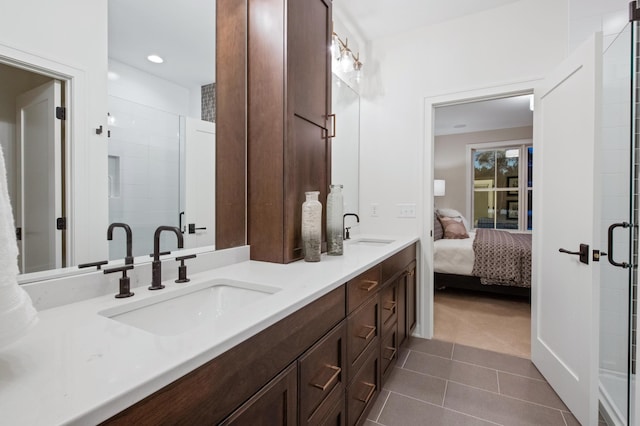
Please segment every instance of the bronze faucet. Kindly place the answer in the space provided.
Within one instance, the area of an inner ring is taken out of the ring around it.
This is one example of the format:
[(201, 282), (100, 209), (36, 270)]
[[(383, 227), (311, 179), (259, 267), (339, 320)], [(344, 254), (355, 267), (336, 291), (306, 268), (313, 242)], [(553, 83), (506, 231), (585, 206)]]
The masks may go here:
[(178, 227), (168, 226), (160, 226), (155, 230), (154, 237), (154, 247), (152, 267), (152, 279), (151, 286), (147, 289), (152, 290), (156, 290), (163, 289), (165, 286), (161, 284), (161, 272), (160, 249), (160, 235), (162, 231), (171, 231), (176, 234), (178, 242), (178, 248), (183, 248), (183, 237), (182, 233)]

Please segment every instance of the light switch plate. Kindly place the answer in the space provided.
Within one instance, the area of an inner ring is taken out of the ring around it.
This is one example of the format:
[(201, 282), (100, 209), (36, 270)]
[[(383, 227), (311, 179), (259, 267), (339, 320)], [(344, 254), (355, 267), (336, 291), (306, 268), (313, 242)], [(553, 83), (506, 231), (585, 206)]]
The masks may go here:
[(400, 203), (402, 204), (397, 204), (398, 213), (397, 217), (402, 218), (415, 218), (416, 216), (416, 204), (414, 203)]

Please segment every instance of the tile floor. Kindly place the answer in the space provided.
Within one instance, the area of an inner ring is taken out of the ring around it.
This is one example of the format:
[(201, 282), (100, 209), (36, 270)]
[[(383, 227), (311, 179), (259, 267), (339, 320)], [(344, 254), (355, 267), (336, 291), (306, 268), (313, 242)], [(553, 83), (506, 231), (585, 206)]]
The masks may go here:
[(434, 297), (434, 311), (435, 315), (434, 330), (434, 339), (458, 343), (526, 358), (530, 358), (530, 304), (527, 298), (494, 295), (486, 293), (451, 289), (436, 291)]
[(524, 425), (567, 426), (580, 425), (575, 418), (528, 359), (443, 341), (412, 338), (410, 342), (402, 349), (396, 366), (383, 388), (365, 422), (365, 426), (461, 425)]

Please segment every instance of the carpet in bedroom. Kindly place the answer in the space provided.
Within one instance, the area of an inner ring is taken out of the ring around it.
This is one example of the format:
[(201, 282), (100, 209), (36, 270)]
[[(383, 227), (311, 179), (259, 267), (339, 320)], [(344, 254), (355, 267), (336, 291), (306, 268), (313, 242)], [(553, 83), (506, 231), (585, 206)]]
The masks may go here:
[(527, 358), (530, 358), (530, 304), (528, 299), (522, 298), (487, 294), (478, 292), (450, 289), (435, 291), (434, 308), (435, 316), (434, 339), (456, 343)]

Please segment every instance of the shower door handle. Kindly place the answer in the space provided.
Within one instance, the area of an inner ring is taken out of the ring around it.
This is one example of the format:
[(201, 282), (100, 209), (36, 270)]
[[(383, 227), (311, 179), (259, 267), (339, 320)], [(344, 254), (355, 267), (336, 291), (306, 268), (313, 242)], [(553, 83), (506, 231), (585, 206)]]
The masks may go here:
[(615, 229), (619, 227), (626, 228), (632, 227), (629, 223), (625, 222), (621, 223), (615, 223), (608, 227), (608, 233), (608, 242), (607, 240), (608, 253), (607, 257), (609, 262), (614, 266), (624, 268), (629, 268), (630, 266), (627, 262), (617, 262), (614, 260), (613, 241), (613, 233)]

